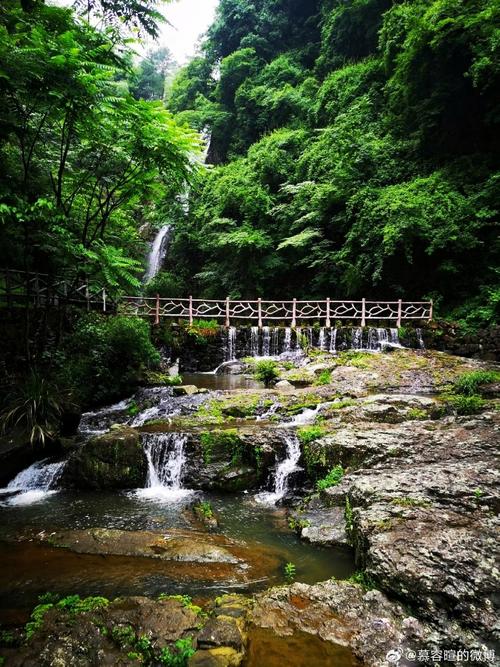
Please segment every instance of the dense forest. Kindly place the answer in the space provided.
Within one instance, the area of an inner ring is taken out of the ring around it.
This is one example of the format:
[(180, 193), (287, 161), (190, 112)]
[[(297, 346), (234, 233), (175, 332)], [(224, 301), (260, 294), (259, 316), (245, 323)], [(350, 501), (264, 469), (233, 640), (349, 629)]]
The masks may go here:
[(215, 21), (208, 31), (201, 55), (179, 71), (167, 91), (166, 105), (177, 117), (211, 136), (208, 160), (214, 166), (191, 192), (191, 214), (179, 224), (170, 259), (170, 272), (156, 285), (166, 294), (186, 292), (211, 296), (363, 296), (433, 298), (441, 311), (479, 325), (498, 317), (498, 171), (498, 109), (495, 91), (498, 87), (498, 4), (492, 1), (426, 0), (403, 2), (392, 0), (221, 0)]

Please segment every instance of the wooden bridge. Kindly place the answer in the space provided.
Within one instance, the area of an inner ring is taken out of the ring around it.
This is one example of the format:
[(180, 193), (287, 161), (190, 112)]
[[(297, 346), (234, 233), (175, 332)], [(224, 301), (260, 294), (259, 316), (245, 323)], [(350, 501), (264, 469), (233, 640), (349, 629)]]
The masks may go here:
[(346, 320), (358, 323), (363, 327), (369, 322), (380, 321), (395, 322), (398, 327), (405, 321), (433, 320), (433, 301), (374, 300), (333, 300), (329, 298), (322, 300), (232, 300), (228, 298), (221, 300), (196, 299), (192, 297), (184, 298), (171, 298), (131, 296), (124, 296), (114, 300), (110, 299), (105, 289), (79, 280), (54, 279), (46, 274), (27, 273), (3, 269), (0, 273), (0, 298), (9, 305), (17, 303), (31, 304), (43, 308), (56, 308), (71, 305), (104, 312), (117, 312), (151, 319), (157, 325), (164, 319), (183, 319), (193, 323), (194, 319), (215, 319), (226, 325), (250, 323), (260, 327), (266, 322), (281, 322), (285, 325), (295, 327), (298, 323), (312, 320), (321, 322), (327, 327), (337, 321)]

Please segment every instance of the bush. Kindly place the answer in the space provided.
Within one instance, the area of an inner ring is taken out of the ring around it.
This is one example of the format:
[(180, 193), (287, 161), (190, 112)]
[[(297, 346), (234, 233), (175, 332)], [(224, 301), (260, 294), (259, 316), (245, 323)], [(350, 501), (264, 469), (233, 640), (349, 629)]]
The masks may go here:
[(276, 382), (279, 376), (279, 370), (277, 365), (274, 361), (268, 360), (261, 360), (255, 365), (254, 376), (256, 379), (264, 383), (265, 386), (268, 387)]
[(486, 406), (486, 402), (479, 396), (474, 395), (472, 396), (457, 395), (451, 397), (451, 403), (458, 415), (473, 415), (479, 413)]
[(465, 373), (458, 378), (455, 383), (455, 392), (465, 396), (472, 396), (477, 395), (482, 385), (488, 384), (496, 382), (500, 382), (500, 372), (496, 371), (491, 371), (479, 370)]
[(320, 426), (306, 426), (301, 428), (297, 430), (297, 435), (302, 444), (306, 445), (322, 437), (325, 433), (325, 429)]
[(74, 331), (64, 342), (64, 360), (61, 364), (60, 372), (66, 382), (75, 388), (75, 394), (84, 405), (97, 404), (117, 398), (133, 391), (140, 379), (145, 368), (158, 366), (160, 359), (159, 354), (151, 342), (149, 324), (140, 318), (120, 316), (110, 317), (90, 314), (79, 318)]

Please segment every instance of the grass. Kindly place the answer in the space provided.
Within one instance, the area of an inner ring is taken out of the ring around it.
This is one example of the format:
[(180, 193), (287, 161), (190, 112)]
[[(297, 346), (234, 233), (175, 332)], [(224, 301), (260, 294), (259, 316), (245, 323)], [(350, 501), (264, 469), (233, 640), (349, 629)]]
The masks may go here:
[(303, 445), (307, 445), (314, 441), (319, 439), (324, 436), (326, 432), (325, 428), (319, 425), (312, 425), (310, 426), (303, 426), (297, 430), (297, 435), (300, 441)]
[(263, 382), (266, 387), (268, 387), (275, 383), (279, 377), (279, 370), (278, 366), (275, 361), (269, 360), (262, 360), (255, 363), (254, 377), (259, 381)]
[(465, 416), (478, 414), (484, 409), (487, 404), (487, 402), (477, 395), (452, 395), (449, 400), (457, 414)]
[(318, 491), (319, 491), (338, 485), (342, 479), (344, 475), (344, 470), (341, 465), (337, 465), (329, 471), (325, 477), (321, 479), (316, 482), (316, 487)]
[(454, 391), (458, 394), (465, 396), (472, 397), (476, 395), (480, 392), (480, 388), (484, 385), (493, 383), (500, 382), (500, 372), (494, 371), (478, 370), (462, 374), (455, 382)]

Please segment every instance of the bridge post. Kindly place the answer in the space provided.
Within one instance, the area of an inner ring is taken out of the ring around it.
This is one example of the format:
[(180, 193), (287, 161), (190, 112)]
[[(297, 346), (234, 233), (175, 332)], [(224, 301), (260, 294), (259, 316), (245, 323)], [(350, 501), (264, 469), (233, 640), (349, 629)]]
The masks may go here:
[(294, 328), (296, 327), (296, 302), (297, 302), (296, 298), (293, 299), (292, 314), (292, 320), (291, 327)]
[(261, 328), (262, 328), (263, 324), (262, 319), (262, 300), (259, 296), (258, 301), (258, 327)]
[(160, 321), (160, 296), (158, 293), (156, 296), (155, 319), (154, 325), (159, 325)]
[(189, 324), (192, 325), (193, 323), (193, 298), (191, 295), (189, 298)]
[(398, 302), (398, 310), (397, 327), (399, 328), (401, 327), (402, 315), (402, 299), (399, 299)]
[(431, 298), (430, 303), (429, 321), (429, 322), (432, 321), (433, 317), (433, 301)]
[(366, 325), (366, 300), (364, 297), (362, 300), (362, 319), (361, 326), (364, 328)]
[(230, 326), (230, 300), (229, 295), (226, 299), (226, 327), (229, 328)]
[(330, 310), (330, 299), (329, 296), (326, 300), (326, 320), (325, 324), (326, 328), (330, 328), (331, 327)]

